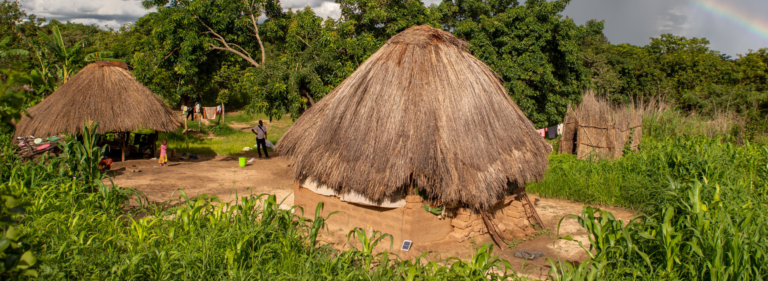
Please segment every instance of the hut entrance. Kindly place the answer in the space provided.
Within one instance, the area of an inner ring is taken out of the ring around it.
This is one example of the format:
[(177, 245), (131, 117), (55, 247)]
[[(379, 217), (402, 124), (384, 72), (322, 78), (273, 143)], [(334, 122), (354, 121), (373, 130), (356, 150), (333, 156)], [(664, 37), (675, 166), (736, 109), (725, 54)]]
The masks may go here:
[(614, 159), (622, 157), (626, 149), (636, 151), (639, 145), (642, 134), (642, 112), (633, 108), (623, 107), (613, 107), (609, 102), (597, 99), (592, 92), (588, 91), (583, 97), (582, 103), (577, 107), (568, 106), (558, 153), (576, 154), (581, 159), (587, 159), (591, 157), (596, 157), (608, 159)]
[(109, 147), (109, 156), (124, 161), (131, 158), (136, 158), (140, 159), (145, 158), (151, 158), (156, 156), (157, 148), (158, 133), (156, 132), (137, 133), (125, 132), (117, 132), (115, 133), (107, 133), (100, 141), (99, 146), (108, 145)]

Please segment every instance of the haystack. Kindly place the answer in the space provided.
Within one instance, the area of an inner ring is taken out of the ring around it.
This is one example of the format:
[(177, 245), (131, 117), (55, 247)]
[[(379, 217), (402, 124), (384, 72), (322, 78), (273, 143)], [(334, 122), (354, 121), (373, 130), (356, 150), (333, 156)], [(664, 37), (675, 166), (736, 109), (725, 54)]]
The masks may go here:
[[(522, 193), (525, 183), (541, 179), (548, 167), (546, 142), (537, 134), (533, 125), (508, 95), (494, 72), (466, 50), (467, 43), (446, 32), (426, 26), (416, 26), (408, 29), (393, 37), (333, 91), (306, 111), (284, 135), (276, 148), (293, 163), (297, 205), (305, 204), (308, 210), (314, 210), (315, 195), (304, 193), (300, 189), (310, 189), (312, 193), (340, 199), (336, 206), (344, 210), (351, 203), (362, 208), (351, 208), (362, 217), (349, 223), (365, 226), (374, 223), (395, 229), (415, 231), (405, 220), (413, 219), (419, 221), (418, 228), (431, 229), (435, 237), (448, 234), (435, 229), (451, 230), (451, 220), (436, 221), (438, 217), (420, 209), (424, 197), (432, 206), (467, 210), (467, 220), (481, 211), (488, 213), (512, 204), (511, 193)], [(392, 219), (384, 219), (390, 209), (417, 207), (409, 218), (407, 212), (396, 211), (390, 214)], [(335, 199), (325, 198), (326, 206)]]
[(642, 135), (642, 111), (630, 106), (612, 106), (608, 101), (597, 99), (592, 91), (587, 91), (584, 95), (581, 104), (574, 108), (569, 104), (564, 123), (564, 127), (559, 146), (559, 153), (575, 154), (581, 159), (587, 159), (591, 157), (596, 157), (608, 159), (615, 159), (623, 156), (625, 147), (637, 151)]
[(181, 124), (170, 108), (156, 95), (136, 80), (131, 74), (124, 63), (96, 62), (86, 66), (42, 102), (28, 110), (27, 114), (21, 118), (16, 127), (16, 136), (50, 136), (62, 133), (80, 133), (86, 120), (100, 122), (96, 133), (103, 134), (110, 132), (127, 132), (143, 129), (150, 129), (161, 132), (175, 131)]

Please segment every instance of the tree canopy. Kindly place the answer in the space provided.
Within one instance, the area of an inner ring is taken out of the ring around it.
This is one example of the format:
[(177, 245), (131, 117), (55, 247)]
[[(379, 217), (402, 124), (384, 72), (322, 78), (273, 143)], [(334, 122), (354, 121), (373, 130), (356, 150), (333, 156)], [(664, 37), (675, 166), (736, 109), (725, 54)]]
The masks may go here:
[[(679, 108), (703, 114), (732, 110), (763, 116), (768, 96), (768, 48), (731, 57), (709, 49), (709, 40), (665, 34), (650, 39), (648, 45), (611, 44), (603, 34), (604, 22), (592, 20), (580, 26), (561, 14), (571, 0), (444, 0), (441, 4), (428, 6), (417, 0), (337, 0), (342, 13), (339, 19), (317, 17), (312, 9), (282, 9), (279, 0), (143, 0), (143, 6), (158, 9), (119, 29), (37, 18), (22, 11), (16, 2), (4, 0), (0, 6), (0, 41), (0, 67), (18, 67), (34, 81), (32, 94), (42, 98), (91, 60), (122, 60), (130, 65), (136, 77), (171, 106), (189, 104), (194, 100), (210, 105), (224, 103), (229, 107), (267, 114), (271, 118), (296, 117), (335, 88), (393, 35), (415, 25), (428, 25), (448, 31), (469, 43), (469, 51), (492, 68), (498, 75), (510, 96), (538, 128), (561, 123), (568, 103), (577, 102), (586, 88), (617, 103), (662, 98), (675, 103)], [(28, 98), (27, 106), (33, 105), (35, 98)]]

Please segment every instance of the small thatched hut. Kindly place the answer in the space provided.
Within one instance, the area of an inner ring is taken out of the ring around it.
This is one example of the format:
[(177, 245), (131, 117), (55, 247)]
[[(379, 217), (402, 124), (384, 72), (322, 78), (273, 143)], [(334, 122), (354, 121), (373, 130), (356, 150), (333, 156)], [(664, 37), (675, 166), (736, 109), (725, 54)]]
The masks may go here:
[[(391, 234), (396, 238), (423, 242), (442, 239), (451, 234), (461, 239), (486, 232), (480, 213), (497, 223), (493, 227), (504, 233), (523, 236), (532, 232), (526, 213), (534, 215), (536, 210), (524, 201), (524, 183), (541, 179), (548, 167), (547, 156), (549, 149), (530, 121), (510, 98), (494, 72), (466, 50), (467, 44), (449, 33), (427, 26), (416, 26), (408, 29), (393, 37), (333, 91), (306, 111), (285, 134), (278, 143), (276, 150), (293, 162), (295, 180), (295, 205), (305, 205), (305, 211), (311, 216), (317, 202), (325, 202), (326, 210), (344, 210), (349, 216), (337, 216), (341, 225), (352, 227), (370, 227)], [(438, 216), (421, 209), (428, 204), (447, 211)]]
[(103, 134), (110, 132), (129, 132), (141, 129), (150, 129), (161, 132), (169, 132), (178, 129), (181, 124), (170, 108), (155, 94), (140, 83), (132, 76), (125, 63), (107, 62), (95, 62), (86, 66), (42, 102), (28, 110), (28, 114), (23, 116), (16, 126), (16, 136), (49, 136), (61, 133), (80, 133), (86, 120), (100, 122), (96, 133)]
[(608, 159), (614, 159), (622, 157), (626, 148), (637, 151), (642, 135), (642, 111), (630, 106), (622, 106), (614, 107), (608, 101), (597, 99), (592, 91), (587, 91), (578, 107), (573, 107), (569, 104), (564, 123), (563, 135), (560, 140), (559, 153), (575, 154), (581, 159), (596, 157)]

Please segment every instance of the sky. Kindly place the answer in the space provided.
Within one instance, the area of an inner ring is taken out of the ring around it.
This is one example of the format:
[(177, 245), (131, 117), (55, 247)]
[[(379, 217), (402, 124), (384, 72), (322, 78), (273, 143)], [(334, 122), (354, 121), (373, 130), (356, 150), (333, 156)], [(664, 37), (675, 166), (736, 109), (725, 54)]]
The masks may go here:
[[(654, 37), (667, 33), (689, 37), (705, 37), (711, 42), (711, 48), (725, 54), (733, 56), (768, 46), (768, 1), (764, 0), (572, 0), (563, 14), (571, 18), (579, 25), (591, 19), (605, 20), (605, 34), (610, 42), (615, 44), (626, 43), (637, 45), (646, 45)], [(27, 13), (51, 19), (114, 27), (134, 21), (143, 15), (154, 10), (145, 10), (141, 5), (141, 1), (134, 0), (19, 0)], [(311, 6), (319, 16), (338, 18), (340, 14), (339, 5), (332, 2), (320, 0), (281, 0), (283, 7), (298, 9)], [(423, 0), (426, 4), (439, 3), (440, 0)]]

